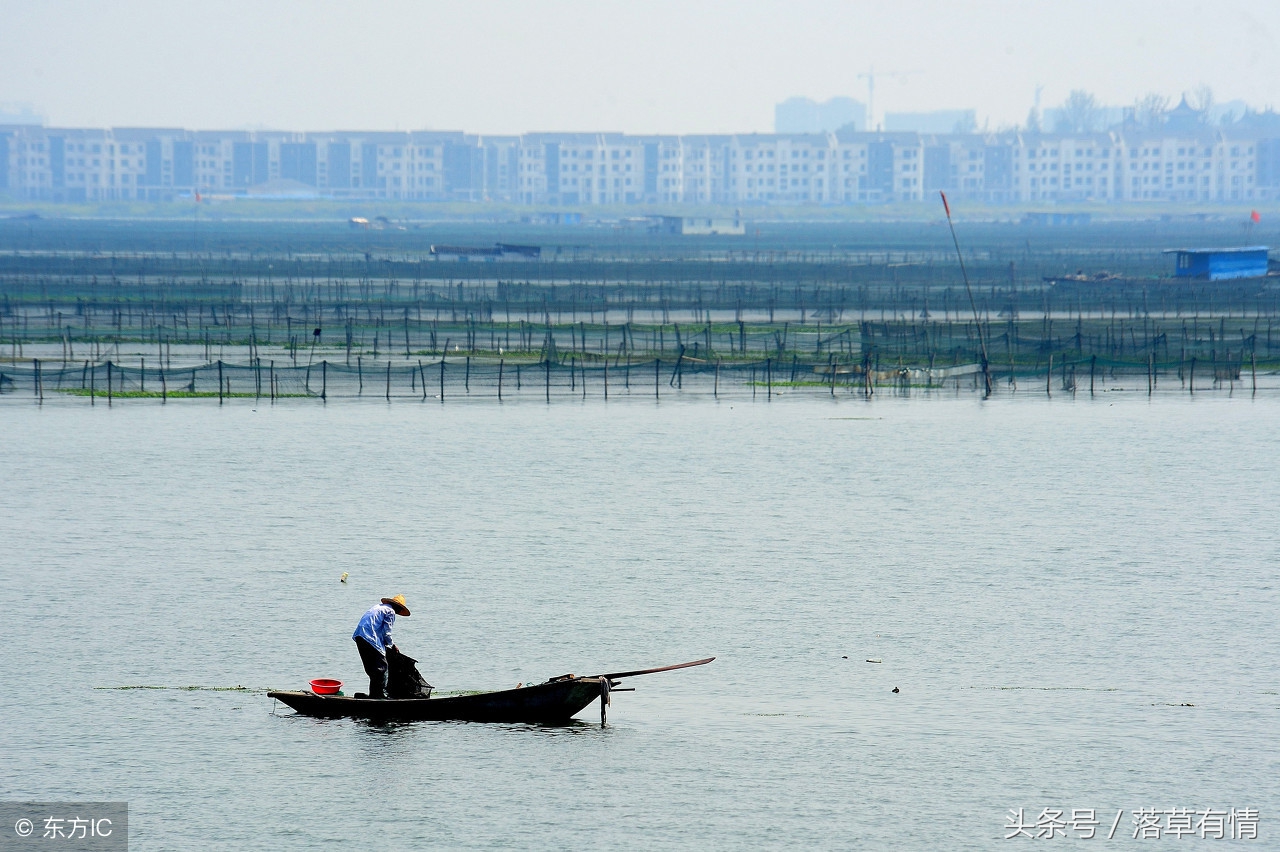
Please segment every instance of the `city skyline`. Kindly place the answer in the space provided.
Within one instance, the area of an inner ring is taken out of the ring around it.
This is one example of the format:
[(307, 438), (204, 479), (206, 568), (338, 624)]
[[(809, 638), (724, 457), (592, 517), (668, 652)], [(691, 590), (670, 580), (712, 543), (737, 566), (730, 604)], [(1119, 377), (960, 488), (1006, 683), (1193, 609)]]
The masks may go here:
[(1280, 114), (1253, 114), (1228, 125), (1215, 126), (1184, 101), (1152, 123), (1131, 114), (1122, 127), (1101, 131), (1086, 126), (1098, 107), (1079, 103), (1070, 133), (860, 133), (846, 126), (833, 133), (641, 135), (610, 133), (558, 133), (487, 135), (434, 131), (247, 132), (156, 128), (84, 128), (0, 127), (0, 195), (35, 201), (174, 201), (210, 197), (317, 198), (418, 201), (491, 202), (560, 206), (686, 204), (870, 204), (921, 200), (936, 190), (993, 203), (1052, 201), (1134, 201), (1225, 202), (1274, 200), (1280, 196)]
[(6, 26), (0, 34), (0, 102), (31, 104), (53, 126), (169, 126), (241, 129), (462, 129), (481, 134), (608, 130), (629, 133), (769, 132), (775, 105), (790, 97), (854, 98), (872, 106), (873, 115), (973, 108), (978, 126), (993, 130), (1023, 124), (1040, 88), (1042, 109), (1061, 103), (1075, 89), (1090, 91), (1104, 105), (1127, 106), (1153, 91), (1176, 103), (1183, 93), (1209, 86), (1220, 101), (1242, 100), (1261, 109), (1280, 103), (1280, 57), (1271, 47), (1280, 28), (1280, 7), (1254, 0), (1217, 5), (1210, 16), (1195, 2), (1093, 2), (996, 8), (989, 4), (910, 2), (884, 7), (868, 3), (801, 2), (792, 4), (559, 3), (553, 6), (384, 3), (372, 10), (286, 0), (263, 5), (234, 0), (214, 6), (174, 6), (150, 0), (126, 0), (106, 7), (64, 1), (30, 4), (2, 0)]
[[(847, 125), (858, 132), (915, 132), (933, 134), (962, 133), (997, 134), (1024, 132), (1062, 132), (1054, 126), (1067, 109), (1067, 101), (1031, 109), (1021, 122), (996, 127), (978, 124), (976, 108), (959, 106), (917, 111), (890, 111), (878, 113), (874, 128), (868, 118), (867, 104), (855, 97), (835, 96), (821, 103), (804, 96), (791, 96), (774, 105), (770, 128), (741, 128), (711, 133), (668, 133), (653, 131), (628, 132), (609, 129), (547, 129), (509, 133), (478, 132), (468, 128), (402, 127), (366, 126), (358, 132), (391, 133), (459, 133), (484, 136), (519, 136), (543, 133), (616, 133), (639, 136), (729, 135), (816, 133), (834, 132)], [(1219, 101), (1211, 90), (1203, 89), (1199, 92), (1184, 92), (1174, 98), (1150, 92), (1130, 105), (1096, 103), (1096, 132), (1120, 128), (1136, 111), (1151, 110), (1151, 98), (1163, 99), (1156, 112), (1167, 114), (1175, 110), (1184, 101), (1198, 109), (1200, 99), (1207, 95), (1211, 102), (1205, 111), (1209, 125), (1230, 124), (1250, 113), (1275, 114), (1271, 106), (1259, 108), (1242, 100)], [(0, 127), (34, 127), (52, 129), (181, 127), (186, 131), (315, 134), (355, 131), (355, 126), (295, 127), (256, 125), (233, 126), (165, 125), (139, 125), (117, 122), (89, 125), (52, 123), (33, 103), (0, 101)], [(1033, 112), (1039, 127), (1027, 126)], [(852, 115), (841, 115), (840, 109), (852, 110)], [(817, 122), (810, 127), (801, 126), (806, 121)], [(1093, 94), (1076, 89), (1072, 94)], [(813, 116), (797, 117), (812, 111)], [(839, 114), (839, 120), (828, 119)], [(818, 119), (820, 113), (828, 120)]]

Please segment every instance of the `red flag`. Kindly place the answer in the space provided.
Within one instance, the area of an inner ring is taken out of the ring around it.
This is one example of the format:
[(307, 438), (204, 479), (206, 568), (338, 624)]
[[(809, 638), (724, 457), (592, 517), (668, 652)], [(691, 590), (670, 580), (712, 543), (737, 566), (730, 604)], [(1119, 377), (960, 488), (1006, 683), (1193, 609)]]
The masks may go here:
[(1260, 222), (1261, 217), (1258, 211), (1252, 210), (1250, 218), (1255, 224)]
[(948, 202), (944, 191), (940, 191), (940, 195), (943, 203), (947, 218), (950, 219), (951, 215)]
[(197, 189), (194, 193), (195, 203), (201, 203), (201, 195)]

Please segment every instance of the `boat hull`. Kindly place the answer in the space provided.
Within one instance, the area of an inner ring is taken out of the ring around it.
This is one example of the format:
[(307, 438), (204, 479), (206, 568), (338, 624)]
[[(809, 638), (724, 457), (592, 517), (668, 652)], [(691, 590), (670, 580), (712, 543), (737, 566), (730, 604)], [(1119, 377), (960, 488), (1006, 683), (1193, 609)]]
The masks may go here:
[(302, 691), (271, 691), (268, 696), (279, 700), (303, 715), (322, 718), (354, 718), (375, 721), (449, 721), (555, 723), (565, 723), (601, 696), (602, 678), (576, 678), (549, 682), (527, 687), (479, 694), (436, 698), (383, 700), (321, 695)]

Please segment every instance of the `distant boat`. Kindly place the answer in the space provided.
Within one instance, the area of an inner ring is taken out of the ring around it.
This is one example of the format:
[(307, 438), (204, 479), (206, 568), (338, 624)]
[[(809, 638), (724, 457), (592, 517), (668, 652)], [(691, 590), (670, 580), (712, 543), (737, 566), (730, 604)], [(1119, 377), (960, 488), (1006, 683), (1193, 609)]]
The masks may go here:
[(302, 715), (323, 718), (355, 718), (378, 722), (401, 721), (433, 721), (518, 722), (552, 724), (567, 722), (597, 699), (601, 700), (601, 718), (603, 722), (611, 694), (622, 678), (703, 665), (716, 659), (712, 657), (696, 661), (657, 668), (584, 677), (566, 675), (538, 684), (506, 690), (436, 698), (380, 699), (359, 698), (336, 695), (320, 695), (307, 691), (270, 691), (267, 696), (279, 700)]

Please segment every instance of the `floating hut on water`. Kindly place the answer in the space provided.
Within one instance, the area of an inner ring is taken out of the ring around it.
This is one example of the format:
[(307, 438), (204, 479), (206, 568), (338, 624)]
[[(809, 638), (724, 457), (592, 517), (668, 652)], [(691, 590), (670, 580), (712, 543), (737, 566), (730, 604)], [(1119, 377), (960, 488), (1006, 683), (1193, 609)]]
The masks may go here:
[(1243, 247), (1208, 249), (1168, 249), (1165, 254), (1176, 254), (1175, 277), (1207, 279), (1215, 281), (1243, 278), (1265, 277), (1268, 273), (1268, 246), (1249, 246)]

